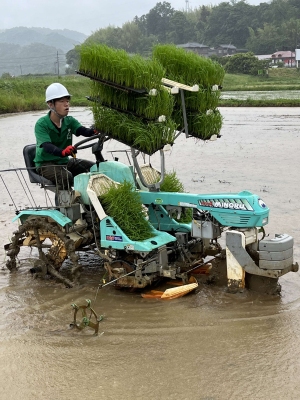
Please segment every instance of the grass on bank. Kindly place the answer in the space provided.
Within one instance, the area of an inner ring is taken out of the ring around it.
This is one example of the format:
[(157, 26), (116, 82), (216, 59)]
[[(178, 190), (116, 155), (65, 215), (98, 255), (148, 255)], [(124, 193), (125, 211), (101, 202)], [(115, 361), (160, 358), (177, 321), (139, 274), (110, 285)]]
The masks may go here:
[(90, 105), (88, 101), (85, 97), (89, 95), (90, 89), (90, 80), (77, 75), (60, 77), (55, 76), (37, 77), (16, 77), (8, 79), (0, 79), (0, 114), (30, 111), (48, 109), (45, 100), (45, 90), (51, 83), (58, 82), (66, 86), (69, 92), (72, 96), (71, 102), (72, 106), (83, 106)]
[(265, 91), (288, 90), (300, 90), (300, 68), (270, 68), (267, 75), (259, 75), (255, 76), (243, 74), (225, 74), (223, 82), (223, 91)]
[[(69, 91), (72, 95), (71, 106), (91, 106), (91, 104), (86, 98), (90, 93), (90, 87), (91, 83), (90, 79), (78, 75), (58, 76), (29, 77), (17, 77), (6, 79), (0, 78), (0, 114), (48, 109), (45, 102), (45, 91), (47, 86), (54, 82), (59, 82), (66, 86)], [(230, 91), (249, 91), (253, 90), (264, 91), (287, 90), (300, 90), (300, 69), (292, 68), (279, 68), (277, 69), (269, 69), (269, 75), (258, 76), (226, 74), (223, 83), (223, 92)], [(270, 100), (231, 100), (219, 100), (219, 106), (256, 106), (260, 107), (269, 106), (279, 107), (288, 106), (294, 107), (299, 106), (299, 100), (293, 100), (282, 99)]]

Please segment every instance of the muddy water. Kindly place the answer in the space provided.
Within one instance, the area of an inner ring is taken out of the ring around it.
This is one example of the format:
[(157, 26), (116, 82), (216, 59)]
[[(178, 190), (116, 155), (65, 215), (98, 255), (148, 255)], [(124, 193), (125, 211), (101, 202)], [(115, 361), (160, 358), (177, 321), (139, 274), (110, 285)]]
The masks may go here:
[[(280, 279), (283, 291), (279, 297), (246, 292), (235, 295), (228, 294), (224, 288), (202, 285), (196, 293), (170, 302), (142, 299), (139, 295), (115, 290), (109, 287), (97, 291), (100, 275), (99, 260), (84, 259), (87, 267), (80, 289), (65, 289), (50, 281), (34, 281), (27, 272), (36, 253), (22, 252), (20, 272), (12, 275), (3, 267), (0, 271), (0, 398), (7, 399), (134, 399), (200, 399), (204, 400), (243, 399), (300, 399), (300, 280), (299, 273), (291, 273)], [(298, 109), (292, 108), (237, 109), (223, 108), (224, 124), (221, 138), (214, 142), (203, 143), (181, 137), (166, 156), (167, 170), (176, 169), (187, 191), (199, 193), (250, 190), (260, 195), (271, 209), (267, 233), (290, 233), (295, 239), (295, 259), (300, 260), (299, 166), (300, 142)], [(22, 151), (24, 144), (33, 143), (33, 125), (42, 112), (9, 116), (0, 117), (1, 153), (0, 169), (24, 166)], [(10, 221), (14, 214), (14, 206), (25, 205), (29, 202), (20, 191), (15, 176), (9, 179), (12, 200), (6, 194), (0, 181), (1, 199), (0, 203), (1, 243), (6, 243), (16, 226)], [(85, 299), (91, 299), (96, 311), (106, 317), (100, 324), (100, 336), (92, 337), (90, 329), (79, 332), (68, 329), (73, 317), (71, 304), (85, 305)], [(73, 115), (86, 125), (93, 121), (89, 111), (75, 108)], [(105, 158), (111, 159), (111, 151), (123, 148), (112, 141), (105, 145)], [(44, 199), (42, 190), (31, 184), (35, 200), (40, 204)], [(4, 266), (5, 255), (1, 244), (0, 257)], [(89, 157), (89, 150), (83, 150), (82, 156)], [(158, 167), (160, 161), (154, 157), (153, 164)]]

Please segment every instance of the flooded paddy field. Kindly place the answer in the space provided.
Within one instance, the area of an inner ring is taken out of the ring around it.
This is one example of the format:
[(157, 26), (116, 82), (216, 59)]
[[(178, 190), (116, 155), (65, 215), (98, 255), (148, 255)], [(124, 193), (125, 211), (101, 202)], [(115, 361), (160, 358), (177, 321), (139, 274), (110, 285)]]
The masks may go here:
[(300, 99), (300, 90), (287, 90), (265, 91), (260, 91), (254, 90), (256, 91), (226, 91), (221, 94), (221, 99), (224, 100), (230, 99), (241, 100), (245, 100), (249, 99), (254, 100), (264, 100), (293, 99)]
[[(79, 288), (67, 289), (52, 281), (34, 280), (27, 271), (37, 256), (34, 250), (21, 252), (19, 273), (11, 274), (5, 267), (5, 255), (3, 244), (8, 242), (17, 224), (11, 222), (14, 215), (14, 206), (29, 206), (28, 201), (20, 190), (16, 177), (12, 175), (9, 184), (10, 198), (0, 180), (1, 191), (0, 212), (0, 258), (0, 369), (1, 399), (101, 399), (105, 400), (162, 399), (236, 400), (244, 399), (267, 400), (298, 399), (300, 395), (300, 272), (287, 274), (279, 280), (282, 288), (281, 295), (271, 296), (247, 291), (236, 294), (227, 293), (226, 288), (200, 284), (196, 292), (180, 299), (169, 301), (143, 299), (139, 294), (116, 290), (109, 286), (97, 291), (102, 272), (100, 260), (87, 255), (83, 260), (86, 268)], [(165, 156), (167, 171), (176, 170), (187, 191), (197, 193), (235, 192), (249, 190), (260, 195), (270, 209), (270, 221), (266, 228), (266, 234), (287, 233), (294, 237), (294, 259), (300, 262), (300, 213), (299, 209), (300, 185), (300, 151), (299, 108), (220, 108), (224, 121), (221, 136), (217, 141), (202, 142), (181, 136)], [(34, 143), (33, 125), (43, 112), (0, 116), (1, 155), (0, 170), (24, 166), (22, 151), (25, 144)], [(103, 315), (98, 336), (94, 337), (89, 329), (79, 332), (68, 328), (73, 318), (72, 304), (85, 305), (85, 299), (91, 299), (95, 311)], [(86, 126), (92, 123), (92, 114), (88, 109), (76, 108), (70, 113)], [(113, 151), (125, 148), (113, 140), (104, 145), (104, 158), (111, 160)], [(29, 184), (37, 203), (44, 201), (44, 192), (37, 186)], [(81, 152), (78, 157), (93, 159), (88, 149)], [(151, 158), (153, 165), (159, 167), (159, 157)], [(125, 153), (119, 153), (119, 161), (125, 161)]]

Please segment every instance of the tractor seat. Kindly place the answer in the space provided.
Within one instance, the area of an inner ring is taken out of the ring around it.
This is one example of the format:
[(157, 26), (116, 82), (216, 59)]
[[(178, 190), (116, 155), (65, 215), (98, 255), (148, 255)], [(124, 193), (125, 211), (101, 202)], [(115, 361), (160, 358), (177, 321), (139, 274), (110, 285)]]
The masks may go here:
[(34, 144), (29, 144), (31, 145), (26, 145), (23, 149), (23, 154), (25, 163), (29, 177), (30, 182), (40, 184), (42, 188), (46, 188), (50, 186), (55, 187), (54, 183), (51, 181), (45, 178), (37, 173), (34, 161), (36, 150), (36, 145)]

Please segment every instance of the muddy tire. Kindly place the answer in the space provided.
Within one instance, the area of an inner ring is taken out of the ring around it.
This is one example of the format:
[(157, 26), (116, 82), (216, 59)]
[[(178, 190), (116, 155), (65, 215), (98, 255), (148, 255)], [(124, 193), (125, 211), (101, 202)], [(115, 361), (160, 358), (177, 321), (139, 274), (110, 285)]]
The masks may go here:
[[(72, 287), (78, 283), (80, 277), (81, 267), (78, 262), (79, 257), (75, 252), (74, 242), (67, 235), (61, 226), (45, 217), (28, 218), (13, 235), (11, 244), (7, 254), (9, 258), (6, 263), (6, 267), (12, 272), (17, 270), (17, 257), (20, 251), (20, 246), (26, 246), (38, 248), (39, 257), (30, 271), (37, 276), (43, 278), (48, 274), (58, 281), (63, 283), (68, 287)], [(71, 279), (64, 277), (59, 271), (63, 263), (68, 257), (72, 264), (70, 273)], [(43, 242), (51, 242), (48, 245)]]

